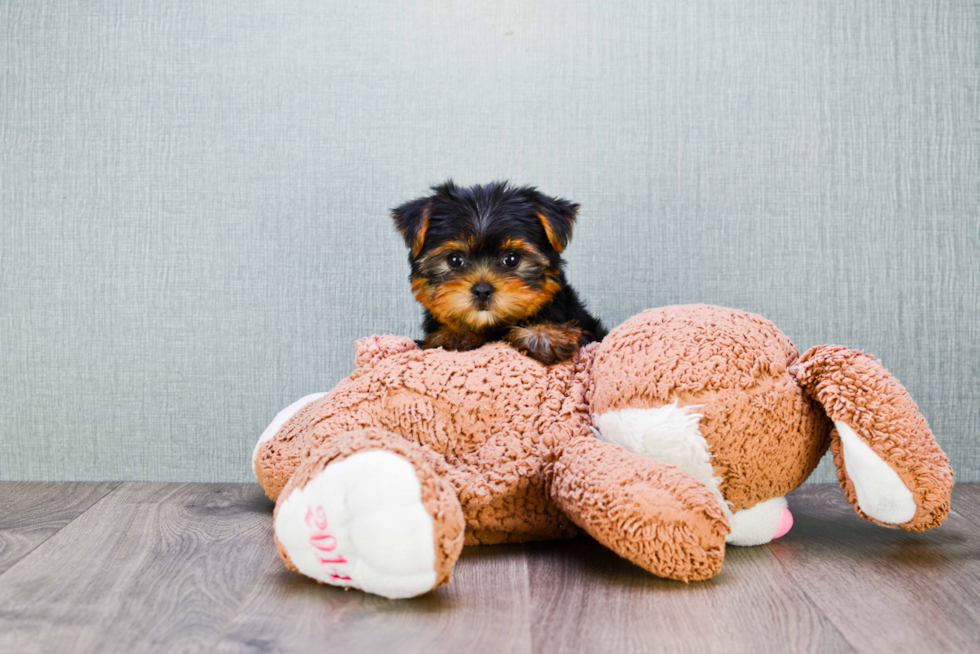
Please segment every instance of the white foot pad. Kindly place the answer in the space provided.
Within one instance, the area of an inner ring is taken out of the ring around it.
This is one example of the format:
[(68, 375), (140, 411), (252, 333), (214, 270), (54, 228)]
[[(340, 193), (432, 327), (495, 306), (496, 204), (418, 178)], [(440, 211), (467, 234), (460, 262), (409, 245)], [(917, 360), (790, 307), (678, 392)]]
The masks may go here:
[(896, 525), (911, 521), (917, 509), (912, 492), (906, 487), (899, 476), (852, 428), (842, 421), (834, 421), (842, 444), (845, 469), (854, 487), (858, 506), (866, 515), (882, 523)]
[(726, 538), (726, 544), (738, 546), (751, 546), (765, 544), (787, 533), (792, 525), (792, 516), (788, 509), (785, 497), (777, 497), (757, 504), (747, 509), (743, 509), (734, 513), (730, 519), (731, 531)]
[(356, 454), (328, 466), (302, 488), (294, 490), (279, 507), (274, 526), (276, 535), (294, 565), (303, 574), (331, 585), (356, 588), (393, 599), (417, 596), (432, 589), (436, 580), (433, 520), (421, 501), (421, 487), (413, 466), (402, 456), (387, 451), (373, 450)]

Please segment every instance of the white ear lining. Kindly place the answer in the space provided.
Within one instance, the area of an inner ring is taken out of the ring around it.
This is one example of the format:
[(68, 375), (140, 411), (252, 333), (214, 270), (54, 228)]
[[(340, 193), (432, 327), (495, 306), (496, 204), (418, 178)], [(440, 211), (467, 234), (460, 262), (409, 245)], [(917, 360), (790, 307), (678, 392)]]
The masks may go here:
[(906, 487), (897, 473), (848, 425), (841, 421), (834, 421), (842, 444), (844, 462), (846, 472), (854, 487), (858, 506), (865, 514), (877, 521), (888, 524), (902, 524), (913, 519), (917, 509), (912, 492)]

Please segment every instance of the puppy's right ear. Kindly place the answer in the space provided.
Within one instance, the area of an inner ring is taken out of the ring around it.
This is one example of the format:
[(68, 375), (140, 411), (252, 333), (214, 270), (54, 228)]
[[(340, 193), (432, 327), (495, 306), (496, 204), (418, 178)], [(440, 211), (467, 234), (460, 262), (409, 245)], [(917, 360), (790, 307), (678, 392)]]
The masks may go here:
[(396, 227), (403, 237), (411, 252), (412, 257), (418, 256), (422, 248), (426, 232), (428, 228), (431, 210), (431, 198), (420, 198), (408, 202), (392, 210), (392, 217)]

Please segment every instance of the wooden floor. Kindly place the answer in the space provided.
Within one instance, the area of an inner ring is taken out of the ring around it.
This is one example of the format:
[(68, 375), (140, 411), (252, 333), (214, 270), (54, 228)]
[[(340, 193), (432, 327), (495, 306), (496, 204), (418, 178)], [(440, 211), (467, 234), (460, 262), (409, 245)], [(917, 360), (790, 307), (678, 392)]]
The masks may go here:
[(918, 535), (874, 526), (855, 515), (836, 486), (806, 486), (789, 496), (796, 523), (789, 535), (765, 547), (729, 548), (723, 572), (711, 581), (686, 585), (654, 578), (588, 539), (465, 549), (450, 585), (415, 600), (394, 601), (324, 586), (286, 570), (276, 555), (271, 535), (271, 505), (255, 484), (48, 483), (0, 482), (0, 652), (307, 651), (338, 652), (557, 652), (744, 651), (887, 652), (980, 651), (980, 484), (960, 484), (955, 488), (952, 513), (941, 528)]

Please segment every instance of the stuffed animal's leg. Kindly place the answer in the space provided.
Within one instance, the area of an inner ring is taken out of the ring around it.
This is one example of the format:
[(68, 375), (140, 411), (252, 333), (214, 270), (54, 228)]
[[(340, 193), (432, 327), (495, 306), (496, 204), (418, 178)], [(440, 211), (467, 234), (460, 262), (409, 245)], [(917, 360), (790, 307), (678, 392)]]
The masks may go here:
[[(314, 443), (310, 442), (310, 426), (315, 423), (320, 427), (319, 439), (363, 428), (364, 424), (358, 421), (356, 410), (359, 403), (372, 395), (367, 388), (371, 381), (354, 375), (339, 384), (328, 393), (317, 393), (306, 396), (280, 411), (262, 434), (253, 451), (253, 467), (257, 480), (270, 499), (274, 502)], [(370, 368), (387, 357), (418, 348), (410, 338), (389, 336), (373, 336), (357, 341), (355, 364), (360, 372)]]
[(462, 549), (465, 523), (460, 503), (452, 487), (432, 470), (421, 447), (383, 430), (370, 429), (337, 435), (313, 450), (292, 477), (279, 496), (274, 515), (274, 534), (279, 553), (288, 567), (326, 584), (357, 588), (390, 598), (402, 598), (420, 595), (450, 581), (451, 569)]
[(729, 524), (715, 494), (692, 475), (675, 466), (629, 452), (618, 446), (589, 437), (578, 437), (565, 447), (556, 465), (552, 496), (572, 521), (600, 542), (628, 560), (659, 576), (686, 581), (707, 579), (720, 571), (724, 556), (726, 535), (729, 531)]
[(857, 513), (872, 521), (916, 531), (938, 526), (947, 514), (953, 481), (953, 474), (946, 456), (936, 442), (926, 421), (905, 389), (881, 364), (866, 354), (838, 346), (820, 346), (807, 351), (791, 368), (807, 394), (822, 405), (835, 424), (830, 444), (841, 485)]
[[(259, 484), (273, 502), (296, 468), (288, 465), (285, 471), (282, 465), (281, 443), (288, 443), (292, 440), (304, 440), (306, 429), (312, 416), (316, 403), (324, 397), (327, 393), (314, 393), (301, 398), (280, 411), (262, 433), (253, 450), (252, 459), (254, 471)], [(298, 452), (305, 446), (305, 442), (296, 444), (289, 450)]]
[(366, 428), (357, 411), (357, 404), (364, 395), (362, 385), (343, 382), (328, 393), (319, 393), (304, 397), (279, 413), (263, 434), (253, 451), (253, 467), (258, 481), (269, 498), (275, 502), (289, 480), (303, 462), (308, 453), (319, 444), (349, 432)]
[(725, 540), (729, 545), (744, 546), (764, 544), (787, 533), (792, 525), (792, 517), (784, 497), (774, 497), (731, 514), (718, 487), (722, 479), (715, 476), (711, 461), (712, 455), (707, 442), (700, 432), (699, 422), (702, 416), (697, 410), (699, 406), (686, 406), (673, 403), (667, 405), (644, 408), (623, 408), (594, 416), (597, 437), (605, 442), (621, 446), (628, 451), (683, 468), (711, 489), (729, 518), (731, 530)]

